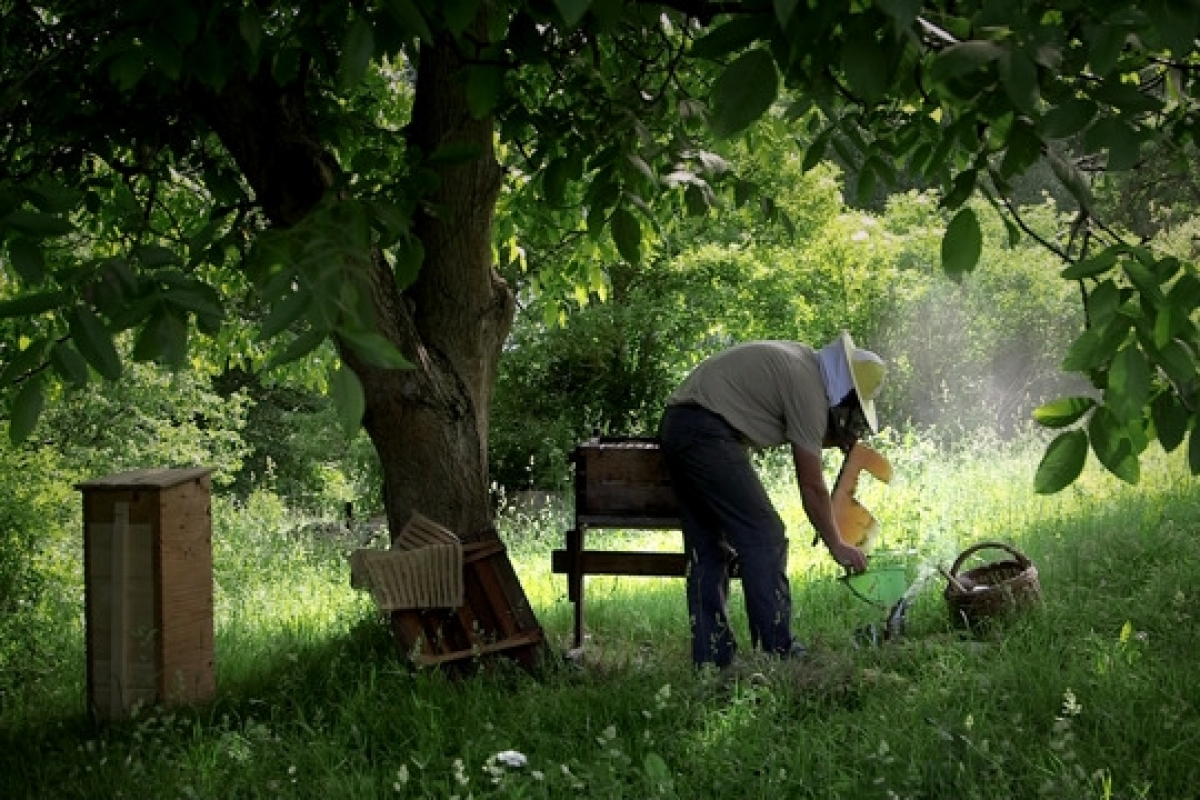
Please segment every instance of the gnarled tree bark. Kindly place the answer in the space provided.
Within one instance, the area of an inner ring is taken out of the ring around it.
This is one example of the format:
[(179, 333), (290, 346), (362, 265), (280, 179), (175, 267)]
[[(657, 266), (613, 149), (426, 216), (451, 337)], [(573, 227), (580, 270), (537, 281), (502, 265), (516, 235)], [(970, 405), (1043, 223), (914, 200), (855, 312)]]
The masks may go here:
[[(461, 163), (438, 166), (440, 184), (425, 198), (413, 226), (426, 256), (415, 283), (401, 291), (388, 263), (379, 252), (371, 253), (364, 282), (371, 296), (379, 329), (415, 367), (411, 369), (385, 369), (362, 360), (348, 347), (340, 347), (343, 359), (359, 378), (365, 395), (364, 425), (377, 451), (382, 466), (384, 499), (391, 531), (397, 535), (415, 510), (471, 541), (497, 540), (489, 495), (488, 418), (497, 363), (516, 308), (510, 289), (493, 267), (491, 256), (492, 221), (503, 175), (493, 153), (493, 120), (473, 118), (455, 74), (462, 65), (460, 55), (447, 40), (422, 46), (412, 119), (407, 131), (409, 146), (427, 156), (446, 144), (474, 146), (479, 155)], [(243, 170), (270, 220), (282, 226), (295, 225), (335, 183), (336, 164), (309, 124), (301, 87), (281, 88), (268, 80), (231, 85), (203, 102), (205, 114)], [(538, 627), (511, 563), (505, 557), (497, 563), (497, 577), (521, 631)]]

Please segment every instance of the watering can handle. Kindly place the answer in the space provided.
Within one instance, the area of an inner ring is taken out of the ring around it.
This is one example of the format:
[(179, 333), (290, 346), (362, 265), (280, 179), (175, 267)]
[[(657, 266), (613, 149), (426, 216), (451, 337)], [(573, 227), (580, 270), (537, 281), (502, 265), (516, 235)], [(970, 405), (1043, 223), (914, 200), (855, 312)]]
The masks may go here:
[(845, 572), (837, 579), (845, 584), (848, 589), (859, 599), (871, 605), (878, 605), (875, 601), (858, 590), (850, 579), (853, 575), (849, 568), (845, 568)]

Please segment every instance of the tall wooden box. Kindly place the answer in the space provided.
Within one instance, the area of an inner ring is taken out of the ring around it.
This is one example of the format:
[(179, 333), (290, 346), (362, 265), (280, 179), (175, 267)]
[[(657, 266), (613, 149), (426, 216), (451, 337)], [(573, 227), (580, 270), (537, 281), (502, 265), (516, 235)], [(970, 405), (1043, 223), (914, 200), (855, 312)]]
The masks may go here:
[(210, 468), (186, 469), (147, 469), (113, 475), (79, 484), (83, 502), (87, 645), (88, 704), (93, 715), (106, 718), (125, 716), (137, 704), (203, 702), (215, 693), (212, 549), (211, 543)]

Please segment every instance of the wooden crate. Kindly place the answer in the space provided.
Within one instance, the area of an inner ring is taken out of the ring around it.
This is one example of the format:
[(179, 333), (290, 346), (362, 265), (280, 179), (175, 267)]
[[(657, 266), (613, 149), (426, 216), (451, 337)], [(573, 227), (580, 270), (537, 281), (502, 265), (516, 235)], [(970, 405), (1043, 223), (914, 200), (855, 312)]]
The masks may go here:
[(151, 703), (177, 704), (208, 700), (215, 692), (215, 675), (210, 490), (210, 469), (146, 469), (114, 475), (78, 484), (83, 500), (87, 649), (87, 698), (90, 711), (99, 718), (125, 716), (135, 705)]
[(491, 532), (488, 539), (463, 544), (464, 603), (454, 609), (401, 609), (390, 612), (391, 628), (398, 647), (417, 667), (439, 667), (460, 673), (471, 671), (483, 660), (497, 655), (510, 658), (526, 669), (535, 667), (543, 655), (544, 635), (528, 602), (502, 542)]

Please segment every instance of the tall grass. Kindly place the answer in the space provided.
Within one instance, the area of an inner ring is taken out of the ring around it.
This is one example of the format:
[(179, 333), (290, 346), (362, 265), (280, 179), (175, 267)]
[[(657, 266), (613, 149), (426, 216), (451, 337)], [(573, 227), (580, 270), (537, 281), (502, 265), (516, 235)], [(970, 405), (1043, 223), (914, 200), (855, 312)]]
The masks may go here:
[[(534, 675), (499, 660), (464, 681), (407, 668), (366, 597), (349, 588), (343, 540), (305, 532), (274, 497), (260, 496), (237, 508), (214, 498), (219, 697), (204, 708), (142, 709), (125, 721), (97, 726), (84, 714), (82, 629), (77, 610), (36, 634), (58, 659), (56, 672), (7, 696), (0, 710), (0, 797), (256, 798), (515, 797), (1063, 798), (1193, 797), (1200, 782), (1200, 685), (1191, 677), (1199, 654), (1195, 606), (1200, 585), (1200, 521), (1195, 484), (1176, 457), (1155, 458), (1136, 489), (1094, 471), (1063, 494), (1040, 498), (1029, 491), (1037, 451), (982, 443), (949, 454), (910, 439), (883, 443), (898, 472), (889, 487), (865, 481), (859, 496), (883, 523), (886, 547), (908, 552), (919, 587), (902, 637), (874, 645), (860, 633), (884, 613), (848, 593), (822, 549), (813, 548), (786, 463), (769, 459), (762, 466), (792, 533), (791, 561), (797, 633), (813, 646), (813, 659), (797, 665), (748, 657), (730, 673), (695, 672), (690, 665), (682, 584), (674, 579), (588, 578), (588, 643), (578, 664), (553, 657)], [(951, 626), (936, 570), (974, 542), (1008, 543), (1037, 563), (1046, 603), (1040, 611), (970, 638)], [(567, 508), (506, 513), (500, 522), (524, 585), (557, 655), (569, 646), (572, 618), (563, 578), (549, 572), (549, 555), (569, 523)], [(678, 548), (678, 534), (592, 532), (605, 547)]]

